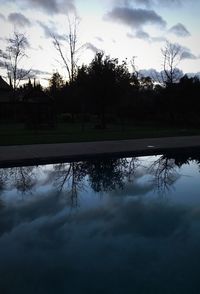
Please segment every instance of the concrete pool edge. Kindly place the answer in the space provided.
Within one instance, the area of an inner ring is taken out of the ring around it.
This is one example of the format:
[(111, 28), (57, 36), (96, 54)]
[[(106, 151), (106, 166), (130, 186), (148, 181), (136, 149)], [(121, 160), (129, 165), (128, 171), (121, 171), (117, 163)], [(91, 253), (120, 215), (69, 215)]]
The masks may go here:
[(185, 136), (183, 137), (174, 137), (156, 138), (136, 139), (130, 140), (108, 141), (87, 142), (77, 143), (38, 144), (34, 145), (0, 146), (0, 167), (34, 165), (55, 163), (71, 161), (78, 161), (90, 159), (112, 157), (140, 156), (161, 154), (165, 152), (178, 152), (180, 151), (187, 152), (200, 150), (200, 136)]

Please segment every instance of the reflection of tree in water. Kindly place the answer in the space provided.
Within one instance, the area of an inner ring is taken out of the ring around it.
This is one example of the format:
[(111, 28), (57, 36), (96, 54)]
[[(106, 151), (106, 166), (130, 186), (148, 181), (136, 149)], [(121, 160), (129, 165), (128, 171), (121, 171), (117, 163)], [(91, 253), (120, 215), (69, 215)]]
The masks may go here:
[(188, 165), (192, 162), (191, 161), (195, 162), (200, 168), (200, 156), (199, 152), (195, 151), (189, 153), (182, 151), (184, 152), (175, 152), (177, 153), (172, 152), (168, 152), (165, 156), (166, 157), (174, 159), (175, 164), (180, 168), (183, 165)]
[(23, 194), (29, 191), (30, 192), (35, 184), (37, 179), (36, 176), (36, 170), (38, 170), (38, 167), (31, 166), (29, 167), (16, 167), (12, 168), (0, 169), (0, 191), (2, 188), (2, 190), (6, 188), (8, 186), (12, 188), (15, 188)]
[(92, 189), (96, 192), (106, 191), (115, 189), (116, 187), (117, 186), (121, 188), (122, 188), (123, 174), (122, 174), (120, 165), (118, 160), (113, 159), (109, 159), (107, 160), (99, 160), (88, 162), (86, 164), (89, 182), (91, 186)]
[(121, 159), (112, 159), (100, 160), (90, 161), (85, 163), (89, 180), (91, 187), (95, 192), (99, 192), (104, 191), (104, 192), (113, 190), (117, 188), (123, 189), (125, 183), (125, 179), (131, 180), (130, 179), (133, 174), (134, 174), (136, 167), (137, 158), (128, 159), (124, 158), (119, 158)]
[(78, 202), (78, 192), (84, 190), (86, 176), (88, 176), (88, 182), (91, 188), (96, 192), (104, 192), (112, 190), (119, 188), (123, 189), (124, 184), (126, 180), (131, 180), (131, 178), (134, 174), (138, 160), (137, 158), (132, 158), (130, 159), (117, 159), (95, 160), (86, 161), (82, 162), (70, 163), (65, 163), (54, 165), (53, 177), (54, 185), (59, 192), (63, 192), (67, 188), (67, 193), (70, 197), (69, 198), (71, 206), (77, 206)]
[(179, 175), (177, 171), (177, 166), (174, 158), (171, 158), (166, 155), (162, 155), (158, 159), (154, 161), (148, 169), (150, 172), (154, 177), (153, 179), (155, 186), (159, 193), (163, 194), (170, 189), (179, 177)]
[(6, 186), (6, 182), (8, 181), (8, 173), (4, 171), (6, 170), (4, 169), (0, 169), (0, 194), (2, 193)]
[[(65, 192), (69, 201), (71, 206), (78, 206), (78, 193), (84, 189), (86, 180), (88, 181), (88, 185), (96, 192), (106, 192), (117, 189), (123, 189), (127, 182), (131, 182), (134, 181), (136, 169), (141, 165), (140, 158), (107, 158), (109, 159), (95, 160), (57, 164), (53, 166), (53, 169), (48, 171), (48, 183), (53, 183), (54, 186), (59, 193)], [(154, 183), (159, 192), (164, 193), (171, 188), (179, 176), (179, 175), (177, 170), (184, 164), (190, 164), (192, 159), (200, 168), (200, 156), (196, 154), (190, 154), (190, 156), (186, 153), (177, 153), (167, 153), (161, 156), (152, 163), (147, 169), (153, 176)], [(23, 194), (31, 191), (40, 178), (38, 175), (39, 167), (35, 166), (30, 167), (19, 167), (0, 169), (0, 195), (4, 189), (15, 188)]]
[(38, 167), (31, 166), (29, 167), (17, 167), (10, 169), (10, 175), (13, 181), (13, 186), (19, 191), (23, 193), (30, 192), (35, 184), (36, 184), (36, 168), (38, 173)]
[[(59, 193), (65, 191), (71, 206), (77, 206), (78, 202), (78, 192), (83, 190), (86, 176), (88, 175), (88, 182), (93, 190), (96, 192), (113, 190), (117, 188), (123, 188), (125, 179), (130, 181), (135, 171), (137, 159), (133, 158), (131, 159), (118, 159), (96, 160), (57, 164), (53, 166), (53, 170), (49, 172), (48, 179), (55, 186)], [(1, 187), (9, 186), (9, 188), (15, 188), (22, 193), (30, 192), (38, 180), (38, 166), (33, 167), (18, 167), (3, 169), (0, 170), (0, 181)]]
[(195, 152), (188, 154), (189, 153), (182, 151), (183, 152), (178, 151), (180, 152), (168, 152), (163, 155), (158, 158), (160, 159), (155, 160), (149, 168), (148, 170), (153, 174), (156, 187), (157, 188), (159, 192), (164, 193), (172, 187), (173, 185), (180, 176), (178, 173), (177, 168), (181, 168), (182, 166), (187, 164), (188, 166), (193, 160), (199, 167), (199, 171), (200, 169), (200, 156), (199, 154)]
[(135, 157), (134, 157), (127, 159), (122, 159), (125, 161), (124, 163), (123, 174), (124, 172), (124, 177), (130, 182), (133, 178), (137, 169), (141, 164), (139, 158)]
[(172, 187), (173, 185), (180, 176), (177, 171), (177, 167), (178, 168), (180, 169), (183, 165), (189, 165), (192, 161), (196, 163), (198, 166), (200, 172), (200, 156), (197, 152), (192, 152), (189, 154), (186, 152), (168, 152), (162, 156), (151, 165), (150, 169), (153, 173), (156, 186), (159, 192), (164, 193)]
[(72, 207), (75, 206), (75, 208), (78, 204), (78, 191), (83, 190), (84, 186), (84, 180), (87, 171), (85, 169), (82, 162), (75, 162), (71, 163), (65, 163), (54, 165), (54, 173), (55, 171), (54, 180), (54, 184), (56, 187), (59, 193), (63, 192), (66, 187), (67, 187), (67, 194), (69, 197), (70, 203)]

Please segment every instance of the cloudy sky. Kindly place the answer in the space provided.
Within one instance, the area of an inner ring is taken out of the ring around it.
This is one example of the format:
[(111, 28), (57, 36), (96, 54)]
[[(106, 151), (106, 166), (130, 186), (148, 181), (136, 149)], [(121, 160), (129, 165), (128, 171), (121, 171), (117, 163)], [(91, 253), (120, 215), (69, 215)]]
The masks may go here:
[[(178, 67), (186, 73), (195, 73), (200, 72), (200, 35), (199, 31), (200, 23), (199, 13), (200, 9), (200, 0), (194, 0), (87, 0), (0, 0), (0, 49), (4, 50), (6, 45), (5, 40), (12, 35), (14, 30), (23, 33), (27, 36), (29, 42), (28, 57), (21, 66), (32, 69), (38, 79), (45, 83), (44, 78), (48, 79), (52, 73), (58, 70), (61, 74), (66, 75), (65, 70), (60, 63), (59, 56), (54, 47), (50, 36), (50, 32), (55, 34), (62, 41), (63, 35), (67, 33), (67, 15), (76, 13), (80, 19), (80, 23), (78, 29), (78, 41), (80, 46), (85, 44), (84, 48), (80, 52), (79, 64), (90, 62), (94, 56), (96, 51), (101, 50), (112, 57), (118, 57), (120, 61), (127, 58), (128, 62), (134, 55), (137, 68), (141, 70), (157, 69), (159, 72), (162, 68), (162, 61), (161, 48), (165, 46), (166, 40), (180, 45), (184, 53), (183, 58)], [(5, 77), (5, 72), (0, 67), (0, 73)]]

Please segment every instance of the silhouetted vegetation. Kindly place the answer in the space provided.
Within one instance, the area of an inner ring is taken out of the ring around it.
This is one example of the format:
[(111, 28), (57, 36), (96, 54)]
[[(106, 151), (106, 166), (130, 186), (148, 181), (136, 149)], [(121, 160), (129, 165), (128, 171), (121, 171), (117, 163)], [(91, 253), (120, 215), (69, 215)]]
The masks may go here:
[(101, 52), (96, 53), (94, 58), (89, 65), (82, 65), (80, 68), (74, 65), (73, 70), (72, 78), (66, 83), (63, 77), (56, 71), (49, 80), (49, 87), (45, 90), (34, 80), (33, 85), (29, 79), (28, 83), (15, 89), (15, 97), (14, 101), (10, 98), (12, 95), (12, 84), (6, 88), (4, 83), (0, 92), (0, 101), (1, 105), (0, 118), (1, 122), (20, 122), (29, 127), (35, 129), (39, 129), (44, 126), (49, 128), (54, 127), (56, 123), (75, 123), (80, 125), (80, 130), (84, 132), (88, 123), (96, 130), (103, 130), (108, 129), (110, 125), (115, 125), (118, 130), (123, 131), (130, 125), (133, 126), (145, 124), (151, 124), (154, 126), (158, 126), (162, 125), (170, 127), (193, 128), (198, 128), (200, 121), (199, 113), (200, 111), (200, 102), (199, 98), (200, 88), (200, 81), (198, 77), (183, 76), (180, 71), (176, 68), (177, 62), (181, 60), (181, 55), (180, 48), (172, 44), (167, 44), (162, 51), (163, 57), (163, 70), (160, 81), (154, 79), (149, 76), (143, 76), (136, 71), (134, 67), (131, 73), (126, 61), (121, 62), (108, 56)]
[(2, 66), (6, 69), (8, 78), (11, 86), (13, 90), (12, 100), (16, 100), (17, 98), (16, 92), (19, 85), (21, 81), (28, 77), (30, 70), (26, 70), (22, 67), (22, 63), (23, 59), (27, 57), (26, 53), (26, 49), (27, 49), (29, 45), (28, 40), (24, 34), (19, 33), (15, 31), (11, 37), (7, 39), (7, 45), (6, 50), (0, 50), (0, 57), (2, 62)]
[(198, 126), (200, 122), (199, 115), (200, 107), (200, 103), (198, 98), (200, 90), (200, 81), (198, 77), (181, 76), (177, 77), (178, 70), (172, 66), (169, 78), (166, 77), (163, 83), (157, 83), (150, 77), (145, 77), (134, 73), (130, 73), (126, 62), (119, 63), (118, 59), (113, 59), (101, 53), (97, 53), (93, 60), (88, 66), (84, 65), (78, 69), (76, 77), (72, 83), (64, 84), (61, 77), (57, 77), (60, 81), (55, 82), (54, 87), (52, 83), (58, 73), (52, 75), (50, 82), (50, 87), (48, 91), (54, 98), (57, 106), (57, 112), (58, 116), (61, 120), (82, 122), (83, 130), (85, 121), (92, 121), (96, 129), (104, 129), (110, 123), (115, 123), (122, 127), (126, 124), (141, 122), (153, 122), (171, 125)]

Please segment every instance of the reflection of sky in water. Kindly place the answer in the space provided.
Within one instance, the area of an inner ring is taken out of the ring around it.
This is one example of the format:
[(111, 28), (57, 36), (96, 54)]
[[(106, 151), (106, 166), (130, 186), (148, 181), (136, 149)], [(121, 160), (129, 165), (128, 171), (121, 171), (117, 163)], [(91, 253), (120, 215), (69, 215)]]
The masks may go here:
[(191, 162), (190, 165), (183, 165), (179, 171), (182, 176), (181, 177), (177, 182), (175, 188), (175, 193), (170, 197), (175, 200), (173, 201), (181, 202), (189, 204), (200, 205), (200, 169), (195, 162)]
[[(100, 164), (96, 162), (90, 163), (70, 165), (51, 165), (30, 169), (13, 170), (5, 169), (0, 171), (0, 176), (6, 184), (1, 181), (0, 208), (0, 293), (40, 293), (110, 293), (200, 293), (199, 279), (200, 237), (200, 175), (197, 161), (190, 161), (190, 164), (182, 164), (180, 168), (174, 164), (174, 160), (158, 157), (143, 157), (137, 160), (110, 162)], [(110, 176), (110, 182), (104, 175)], [(95, 186), (99, 192), (93, 192)], [(23, 184), (19, 181), (23, 179)]]

